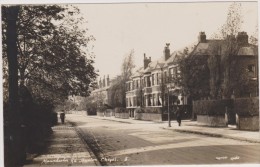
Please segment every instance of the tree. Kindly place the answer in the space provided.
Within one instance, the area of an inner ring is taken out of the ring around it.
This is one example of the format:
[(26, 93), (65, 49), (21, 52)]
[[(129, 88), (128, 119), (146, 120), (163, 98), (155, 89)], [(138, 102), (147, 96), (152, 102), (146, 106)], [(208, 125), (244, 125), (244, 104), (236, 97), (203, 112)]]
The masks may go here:
[(236, 2), (234, 2), (229, 6), (226, 21), (221, 27), (218, 32), (214, 33), (212, 36), (213, 38), (218, 39), (224, 39), (229, 35), (236, 35), (240, 30), (243, 23), (242, 11), (242, 7), (240, 3)]
[[(80, 12), (76, 7), (60, 5), (44, 5), (40, 6), (20, 6), (21, 8), (18, 21), (18, 43), (17, 41), (19, 57), (19, 81), (20, 85), (26, 85), (31, 91), (34, 97), (37, 98), (37, 97), (51, 101), (55, 103), (60, 102), (67, 98), (68, 95), (79, 95), (86, 96), (90, 94), (89, 89), (90, 83), (94, 81), (96, 76), (93, 65), (93, 56), (88, 51), (88, 42), (95, 39), (91, 35), (87, 36), (86, 30), (82, 29), (78, 26), (83, 22), (83, 18), (78, 16)], [(5, 61), (5, 33), (3, 33), (3, 50), (4, 59)], [(5, 13), (3, 13), (3, 32), (5, 31)]]
[(5, 166), (20, 166), (25, 159), (25, 152), (22, 141), (21, 124), (20, 112), (18, 107), (19, 103), (18, 86), (18, 71), (17, 52), (17, 48), (16, 44), (17, 38), (17, 23), (19, 10), (19, 6), (8, 6), (2, 9), (6, 16), (6, 53), (9, 71), (8, 72), (8, 90), (9, 94), (8, 103), (8, 113), (4, 114), (9, 116), (5, 122), (5, 135), (9, 140), (5, 140)]
[(204, 97), (209, 97), (210, 92), (209, 83), (209, 69), (207, 65), (207, 56), (198, 54), (190, 54), (186, 55), (183, 55), (179, 62), (181, 74), (180, 85), (183, 87), (185, 94), (190, 95), (191, 99), (197, 100)]
[(117, 79), (112, 83), (110, 88), (109, 91), (109, 98), (110, 102), (109, 103), (114, 107), (126, 107), (126, 88), (125, 84), (130, 78), (132, 76), (134, 67), (135, 67), (134, 62), (134, 50), (131, 50), (130, 53), (125, 56), (121, 67), (121, 75), (117, 77)]
[(256, 25), (254, 33), (250, 36), (249, 40), (251, 44), (256, 45), (258, 45), (258, 25)]
[[(242, 8), (240, 3), (235, 2), (230, 5), (226, 21), (220, 29), (220, 31), (214, 35), (214, 37), (222, 40), (222, 44), (220, 48), (216, 48), (215, 54), (213, 53), (211, 54), (209, 62), (211, 74), (211, 95), (215, 98), (220, 96), (226, 98), (230, 98), (233, 93), (238, 94), (236, 95), (242, 94), (241, 89), (242, 88), (248, 87), (249, 79), (246, 73), (246, 69), (241, 68), (239, 65), (239, 61), (237, 55), (239, 50), (243, 45), (237, 40), (235, 36), (240, 32), (241, 26), (243, 22), (243, 18), (241, 12), (241, 8)], [(220, 60), (214, 60), (214, 56), (216, 56), (216, 54), (220, 55)], [(223, 77), (223, 81), (220, 83), (219, 76)], [(215, 73), (217, 72), (223, 74), (223, 75)], [(214, 76), (217, 78), (214, 81)], [(215, 88), (215, 90), (212, 89)]]

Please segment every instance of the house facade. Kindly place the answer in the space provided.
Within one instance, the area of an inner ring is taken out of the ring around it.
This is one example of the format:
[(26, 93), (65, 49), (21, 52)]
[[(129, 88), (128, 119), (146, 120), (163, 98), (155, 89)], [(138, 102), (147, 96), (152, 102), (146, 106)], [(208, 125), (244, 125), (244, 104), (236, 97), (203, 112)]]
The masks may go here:
[(177, 62), (178, 58), (177, 52), (170, 53), (169, 43), (167, 43), (163, 51), (163, 55), (160, 59), (153, 61), (144, 54), (143, 66), (136, 70), (136, 72), (132, 75), (130, 80), (126, 82), (126, 86), (127, 90), (126, 95), (126, 107), (129, 112), (131, 117), (134, 117), (134, 110), (138, 108), (144, 108), (145, 112), (157, 114), (163, 114), (167, 112), (167, 107), (175, 105), (188, 105), (187, 97), (183, 93), (181, 87), (177, 84), (178, 78), (180, 74), (179, 67)]

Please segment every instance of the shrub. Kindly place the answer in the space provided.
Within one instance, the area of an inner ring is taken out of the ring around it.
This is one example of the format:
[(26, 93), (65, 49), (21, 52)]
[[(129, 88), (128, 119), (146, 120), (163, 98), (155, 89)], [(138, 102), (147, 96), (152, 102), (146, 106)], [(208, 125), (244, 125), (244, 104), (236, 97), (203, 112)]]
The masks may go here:
[(259, 116), (259, 99), (258, 97), (254, 97), (252, 98), (239, 98), (234, 100), (234, 110), (238, 115), (243, 116), (241, 115), (246, 116)]
[(134, 111), (134, 113), (144, 113), (145, 112), (144, 108), (136, 108)]
[(198, 115), (224, 115), (226, 111), (226, 106), (228, 110), (228, 111), (232, 110), (233, 106), (233, 100), (231, 99), (223, 99), (221, 100), (204, 100), (194, 101), (193, 106), (193, 111)]
[(127, 110), (125, 108), (121, 107), (116, 107), (115, 109), (115, 113), (127, 113)]

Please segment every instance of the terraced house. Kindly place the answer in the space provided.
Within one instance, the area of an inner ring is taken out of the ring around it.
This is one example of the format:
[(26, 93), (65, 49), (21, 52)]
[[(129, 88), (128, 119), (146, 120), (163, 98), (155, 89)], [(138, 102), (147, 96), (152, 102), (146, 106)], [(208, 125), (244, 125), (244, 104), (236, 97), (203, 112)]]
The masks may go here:
[(169, 48), (170, 44), (166, 42), (166, 45), (163, 52), (164, 52), (163, 57), (157, 60), (153, 61), (144, 54), (143, 67), (141, 67), (132, 75), (130, 80), (126, 82), (127, 91), (126, 94), (126, 107), (129, 112), (131, 117), (134, 117), (134, 113), (135, 109), (140, 108), (144, 109), (143, 115), (141, 119), (148, 120), (161, 120), (166, 118), (166, 114), (168, 106), (172, 108), (174, 104), (177, 105), (187, 105), (187, 97), (183, 95), (182, 88), (178, 85), (178, 81), (180, 72), (179, 67), (177, 61), (179, 55), (175, 52), (171, 53)]

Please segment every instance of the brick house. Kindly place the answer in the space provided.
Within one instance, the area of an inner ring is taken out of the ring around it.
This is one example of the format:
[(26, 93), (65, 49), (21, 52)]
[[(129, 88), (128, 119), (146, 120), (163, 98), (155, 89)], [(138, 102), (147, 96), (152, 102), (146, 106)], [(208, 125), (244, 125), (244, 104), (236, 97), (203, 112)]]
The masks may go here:
[[(237, 97), (241, 97), (258, 96), (258, 46), (250, 44), (248, 41), (248, 36), (246, 32), (240, 32), (235, 36), (228, 36), (226, 40), (207, 39), (205, 32), (200, 32), (198, 38), (198, 43), (188, 57), (195, 56), (205, 56), (207, 60), (212, 59), (216, 59), (217, 64), (206, 64), (210, 69), (213, 65), (217, 65), (218, 69), (219, 77), (214, 76), (209, 72), (208, 85), (204, 85), (205, 87), (208, 86), (210, 91), (209, 93), (204, 95), (205, 98), (214, 96), (214, 92), (216, 94), (213, 89), (217, 86), (212, 83), (218, 78), (220, 85), (222, 91), (224, 90), (224, 86), (226, 82), (231, 82), (229, 90), (231, 95)], [(226, 64), (223, 64), (222, 58), (227, 54), (232, 54), (232, 64), (230, 69), (225, 70)], [(231, 46), (236, 48), (229, 52), (228, 40), (233, 40), (233, 45)], [(223, 92), (222, 92), (220, 98), (230, 98), (225, 96)], [(247, 82), (247, 84), (243, 84), (242, 76), (244, 77), (244, 82)], [(235, 83), (242, 82), (241, 85)]]
[[(163, 113), (167, 112), (168, 100), (170, 105), (177, 104), (177, 101), (176, 99), (172, 98), (173, 95), (179, 99), (178, 102), (179, 105), (187, 104), (187, 97), (183, 96), (181, 89), (176, 83), (175, 81), (178, 77), (180, 71), (176, 60), (178, 56), (177, 52), (170, 53), (169, 43), (167, 43), (163, 51), (163, 55), (159, 60), (153, 61), (144, 54), (143, 66), (136, 70), (136, 72), (132, 75), (130, 80), (126, 82), (126, 86), (127, 90), (126, 95), (126, 107), (129, 112), (131, 117), (134, 117), (134, 110), (137, 108), (142, 108), (148, 113), (158, 114), (159, 118)], [(170, 96), (167, 96), (169, 92)]]

